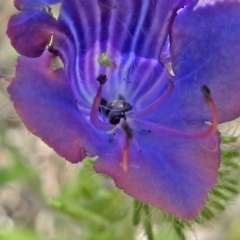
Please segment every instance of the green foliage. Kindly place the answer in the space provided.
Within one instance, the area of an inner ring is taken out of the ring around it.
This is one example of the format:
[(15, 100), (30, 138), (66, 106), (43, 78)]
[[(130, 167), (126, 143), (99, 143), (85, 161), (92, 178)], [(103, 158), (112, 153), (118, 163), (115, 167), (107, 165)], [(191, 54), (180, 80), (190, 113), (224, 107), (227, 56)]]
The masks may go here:
[(17, 230), (6, 233), (5, 234), (0, 232), (0, 239), (3, 240), (41, 240), (41, 238), (35, 233), (34, 233), (32, 229), (15, 229)]
[(16, 148), (14, 148), (11, 144), (6, 141), (4, 134), (0, 128), (0, 138), (2, 147), (3, 147), (9, 150), (8, 152), (10, 153), (12, 164), (8, 167), (4, 168), (0, 168), (0, 186), (4, 184), (6, 184), (13, 181), (25, 178), (32, 179), (36, 176), (36, 173), (34, 173), (34, 169), (24, 163), (22, 157)]
[(221, 138), (223, 144), (230, 144), (236, 142), (238, 139), (238, 137), (232, 136), (222, 136), (222, 140)]

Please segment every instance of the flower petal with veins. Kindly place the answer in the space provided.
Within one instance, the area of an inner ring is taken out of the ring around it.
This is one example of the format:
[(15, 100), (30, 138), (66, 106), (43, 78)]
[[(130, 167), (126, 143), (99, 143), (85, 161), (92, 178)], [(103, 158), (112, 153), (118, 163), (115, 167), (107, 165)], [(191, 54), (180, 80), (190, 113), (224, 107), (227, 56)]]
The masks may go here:
[(11, 40), (11, 43), (18, 52), (22, 55), (30, 57), (39, 57), (43, 53), (47, 46), (50, 42), (52, 34), (55, 28), (56, 21), (51, 15), (44, 11), (40, 10), (27, 10), (29, 11), (19, 13), (11, 17), (9, 21), (8, 26), (7, 34)]
[[(15, 77), (8, 90), (18, 113), (29, 130), (41, 138), (59, 154), (72, 162), (77, 162), (83, 159), (86, 150), (91, 156), (98, 156), (95, 166), (96, 171), (108, 175), (113, 178), (117, 186), (133, 197), (146, 202), (184, 219), (190, 219), (198, 216), (207, 198), (209, 192), (216, 182), (220, 159), (220, 134), (215, 130), (219, 114), (220, 123), (240, 116), (240, 83), (239, 79), (240, 73), (240, 29), (240, 1), (213, 1), (213, 4), (201, 5), (201, 1), (181, 0), (130, 0), (61, 0), (62, 6), (57, 24), (44, 10), (36, 10), (24, 11), (11, 20), (9, 26), (9, 35), (14, 47), (22, 54), (36, 59), (20, 57)], [(50, 61), (54, 57), (60, 57), (64, 64), (64, 68), (52, 71)], [(51, 48), (52, 54), (42, 53), (47, 46), (50, 31), (54, 34)], [(172, 65), (175, 76), (170, 75), (160, 61), (162, 57), (165, 65)], [(200, 91), (204, 85), (211, 102), (211, 106), (207, 103), (205, 95)], [(29, 47), (23, 44), (31, 35), (35, 41)], [(108, 81), (100, 86), (96, 79), (103, 75)], [(20, 29), (14, 28), (14, 23), (20, 23), (23, 18), (25, 24)], [(38, 35), (37, 31), (33, 29), (35, 22), (42, 34)], [(122, 158), (130, 166), (124, 169)], [(100, 60), (103, 55), (107, 60), (107, 65)], [(126, 112), (123, 104), (129, 104), (130, 108)], [(132, 133), (131, 138), (127, 136), (127, 129)], [(29, 14), (35, 11), (40, 11), (39, 15)], [(124, 131), (122, 122), (127, 126)], [(37, 4), (46, 2), (37, 0)], [(212, 122), (211, 127), (205, 122)], [(107, 131), (109, 126), (113, 131)]]
[(203, 85), (207, 85), (211, 90), (212, 95), (218, 107), (220, 123), (232, 120), (239, 117), (240, 109), (240, 96), (239, 92), (240, 86), (240, 60), (239, 56), (240, 52), (240, 2), (236, 0), (232, 1), (220, 1), (216, 0), (207, 5), (197, 5), (193, 3), (179, 13), (175, 20), (171, 33), (171, 52), (173, 63), (173, 68), (181, 97), (184, 98), (184, 104), (191, 105), (190, 111), (195, 108), (202, 112), (198, 107), (198, 102), (201, 98), (201, 93), (197, 90)]
[[(86, 157), (85, 151), (94, 156), (98, 154), (97, 149), (102, 149), (103, 147), (98, 148), (97, 145), (105, 144), (104, 137), (95, 133), (80, 113), (69, 86), (67, 83), (65, 73), (62, 69), (51, 71), (51, 64), (53, 55), (46, 52), (39, 58), (32, 59), (24, 57), (20, 57), (16, 70), (17, 74), (8, 89), (17, 111), (20, 116), (27, 127), (31, 132), (39, 137), (50, 146), (61, 156), (65, 158), (72, 163), (76, 163), (82, 160)], [(98, 142), (93, 148), (92, 143), (93, 139)]]
[(202, 141), (188, 140), (146, 131), (134, 131), (134, 136), (137, 140), (141, 150), (140, 154), (131, 142), (130, 161), (130, 169), (125, 173), (119, 164), (120, 158), (111, 159), (104, 157), (98, 159), (95, 165), (95, 171), (106, 174), (113, 178), (117, 186), (128, 194), (142, 201), (163, 209), (183, 219), (191, 219), (197, 216), (200, 212), (207, 198), (208, 193), (216, 182), (217, 172), (220, 162), (220, 152), (219, 148), (220, 138), (218, 134), (209, 139)]

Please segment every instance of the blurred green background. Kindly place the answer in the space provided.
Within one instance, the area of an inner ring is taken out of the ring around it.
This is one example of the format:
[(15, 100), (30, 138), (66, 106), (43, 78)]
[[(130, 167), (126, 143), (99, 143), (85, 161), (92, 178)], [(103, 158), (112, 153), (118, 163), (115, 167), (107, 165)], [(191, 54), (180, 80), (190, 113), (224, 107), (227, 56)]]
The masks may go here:
[(55, 154), (53, 150), (48, 147), (37, 138), (27, 131), (16, 114), (6, 92), (6, 87), (14, 73), (17, 56), (5, 34), (7, 23), (10, 16), (18, 11), (13, 8), (13, 1), (7, 0), (1, 0), (0, 5), (0, 76), (5, 76), (0, 78), (0, 240), (33, 240), (38, 239), (51, 240), (73, 240), (77, 239), (86, 240), (138, 240), (151, 239), (151, 233), (158, 240), (196, 239), (201, 240), (240, 240), (240, 201), (239, 194), (240, 178), (239, 153), (240, 145), (238, 139), (231, 135), (238, 136), (238, 128), (239, 122), (235, 121), (221, 126), (224, 137), (223, 150), (223, 163), (219, 175), (219, 181), (216, 187), (209, 196), (209, 200), (200, 217), (190, 222), (183, 222), (161, 211), (139, 203), (116, 188), (111, 180), (103, 176), (97, 175), (92, 169), (92, 160), (86, 161), (82, 164), (72, 165), (68, 163)]

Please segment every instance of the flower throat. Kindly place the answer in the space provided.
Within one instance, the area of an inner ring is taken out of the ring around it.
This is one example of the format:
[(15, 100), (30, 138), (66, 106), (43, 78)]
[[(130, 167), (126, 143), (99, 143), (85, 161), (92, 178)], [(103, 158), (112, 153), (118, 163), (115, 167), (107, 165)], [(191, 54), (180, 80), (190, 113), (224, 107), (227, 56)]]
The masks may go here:
[[(142, 151), (135, 139), (133, 139), (133, 130), (147, 130), (151, 133), (157, 134), (161, 134), (189, 139), (205, 139), (212, 136), (216, 132), (218, 123), (218, 112), (214, 100), (212, 99), (210, 90), (206, 85), (202, 86), (202, 92), (205, 102), (210, 108), (212, 119), (211, 123), (206, 131), (198, 132), (189, 132), (171, 128), (154, 123), (146, 120), (142, 120), (141, 117), (151, 113), (165, 103), (172, 93), (174, 88), (174, 83), (171, 81), (168, 82), (168, 86), (164, 93), (154, 102), (141, 110), (130, 112), (133, 109), (132, 105), (125, 101), (122, 97), (109, 103), (102, 97), (102, 88), (107, 80), (107, 75), (100, 74), (96, 79), (100, 84), (95, 97), (93, 103), (90, 115), (90, 120), (93, 125), (100, 130), (105, 131), (109, 134), (113, 134), (116, 128), (121, 128), (125, 136), (125, 138), (121, 164), (124, 172), (129, 171), (129, 162), (130, 140), (132, 140), (133, 144), (137, 149), (138, 153)], [(108, 122), (102, 121), (99, 117), (99, 113), (108, 119)], [(128, 118), (126, 112), (130, 111)]]

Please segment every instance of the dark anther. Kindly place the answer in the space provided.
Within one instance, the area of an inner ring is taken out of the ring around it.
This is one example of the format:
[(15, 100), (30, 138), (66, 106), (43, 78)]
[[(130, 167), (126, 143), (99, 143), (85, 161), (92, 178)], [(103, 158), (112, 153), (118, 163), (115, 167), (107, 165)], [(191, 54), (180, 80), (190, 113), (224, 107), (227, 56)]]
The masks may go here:
[(48, 46), (48, 50), (47, 48), (48, 51), (56, 56), (60, 56), (60, 52), (56, 49), (53, 48), (53, 46)]
[(97, 81), (102, 85), (105, 84), (107, 80), (107, 76), (102, 74), (101, 74), (97, 77)]
[(106, 106), (107, 104), (107, 100), (103, 98), (102, 98), (100, 102), (100, 105)]
[(109, 122), (114, 125), (116, 125), (120, 123), (121, 118), (125, 117), (126, 116), (122, 116), (116, 115), (118, 116), (114, 116), (110, 118), (109, 117)]
[(128, 103), (123, 100), (118, 100), (114, 101), (111, 103), (106, 103), (108, 102), (104, 99), (101, 99), (101, 101), (99, 111), (105, 115), (107, 117), (108, 117), (110, 123), (114, 125), (119, 124), (121, 119), (123, 118), (126, 119), (126, 115), (125, 113), (131, 110), (132, 110), (132, 106)]
[(132, 139), (133, 137), (133, 131), (132, 130), (126, 122), (125, 121), (122, 125), (122, 128), (125, 133), (127, 137), (127, 138)]
[(109, 113), (110, 111), (111, 110), (106, 107), (107, 106), (107, 102), (103, 97), (100, 102), (99, 111), (100, 112), (104, 114), (106, 117)]
[(211, 98), (211, 93), (209, 88), (205, 85), (202, 86), (202, 91), (205, 101), (209, 101)]

